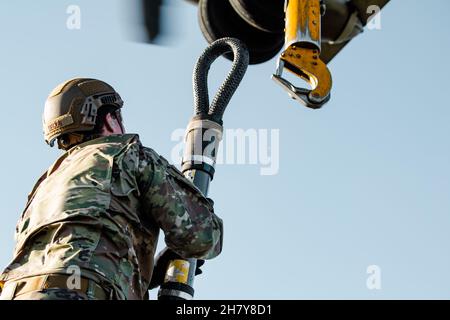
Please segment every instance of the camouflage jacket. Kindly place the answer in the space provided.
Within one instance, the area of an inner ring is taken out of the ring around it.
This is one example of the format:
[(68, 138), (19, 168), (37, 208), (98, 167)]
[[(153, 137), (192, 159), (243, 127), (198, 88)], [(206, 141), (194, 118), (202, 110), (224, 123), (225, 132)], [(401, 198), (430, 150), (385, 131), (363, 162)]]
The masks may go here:
[(4, 281), (37, 275), (57, 273), (68, 274), (68, 268), (79, 267), (81, 275), (114, 290), (120, 299), (142, 299), (146, 293), (152, 274), (159, 229), (163, 230), (167, 246), (182, 256), (209, 259), (219, 255), (222, 245), (222, 221), (214, 214), (211, 203), (173, 166), (151, 149), (142, 146), (137, 135), (127, 134), (104, 137), (86, 142), (71, 149), (59, 158), (39, 180), (29, 196), (28, 203), (16, 228), (16, 246), (13, 260), (0, 277)]

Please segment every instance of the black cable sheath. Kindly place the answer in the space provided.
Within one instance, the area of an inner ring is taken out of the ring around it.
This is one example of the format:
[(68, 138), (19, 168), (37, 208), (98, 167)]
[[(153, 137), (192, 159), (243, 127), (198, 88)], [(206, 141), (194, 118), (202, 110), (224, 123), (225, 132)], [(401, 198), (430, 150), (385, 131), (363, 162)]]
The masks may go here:
[[(249, 53), (246, 45), (241, 41), (235, 38), (223, 38), (215, 41), (207, 47), (197, 61), (194, 69), (193, 78), (194, 104), (194, 111), (196, 116), (205, 117), (220, 123), (226, 108), (228, 104), (244, 76), (249, 63)], [(209, 105), (208, 82), (208, 76), (209, 70), (213, 62), (220, 56), (231, 51), (234, 56), (232, 67), (227, 76), (215, 95), (211, 105)]]

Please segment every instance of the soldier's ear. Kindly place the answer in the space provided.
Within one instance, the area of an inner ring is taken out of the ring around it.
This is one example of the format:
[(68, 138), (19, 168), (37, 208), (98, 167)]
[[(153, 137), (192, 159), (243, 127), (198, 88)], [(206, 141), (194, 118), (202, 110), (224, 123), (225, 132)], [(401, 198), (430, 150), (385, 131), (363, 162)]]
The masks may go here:
[(114, 134), (122, 134), (124, 133), (124, 129), (122, 124), (121, 123), (120, 118), (119, 120), (115, 113), (108, 113), (105, 118), (104, 125), (104, 131)]

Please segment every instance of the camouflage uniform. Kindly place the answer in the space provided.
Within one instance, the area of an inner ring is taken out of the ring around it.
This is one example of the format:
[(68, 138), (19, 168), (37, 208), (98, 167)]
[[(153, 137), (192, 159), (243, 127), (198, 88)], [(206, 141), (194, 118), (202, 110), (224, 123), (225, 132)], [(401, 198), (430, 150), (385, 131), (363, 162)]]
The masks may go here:
[[(55, 274), (72, 274), (67, 270), (72, 266), (79, 266), (82, 277), (92, 280), (111, 293), (110, 298), (123, 299), (144, 299), (152, 274), (159, 229), (163, 230), (167, 246), (183, 257), (209, 259), (219, 255), (222, 245), (222, 221), (214, 214), (212, 205), (191, 182), (184, 178), (179, 171), (151, 149), (142, 146), (137, 135), (126, 134), (97, 138), (74, 147), (59, 158), (39, 180), (31, 193), (26, 207), (16, 227), (16, 246), (13, 260), (0, 277), (3, 282), (15, 281), (32, 276)], [(75, 299), (91, 298), (63, 289), (59, 290), (49, 288), (26, 295), (37, 299), (68, 298), (73, 294)]]

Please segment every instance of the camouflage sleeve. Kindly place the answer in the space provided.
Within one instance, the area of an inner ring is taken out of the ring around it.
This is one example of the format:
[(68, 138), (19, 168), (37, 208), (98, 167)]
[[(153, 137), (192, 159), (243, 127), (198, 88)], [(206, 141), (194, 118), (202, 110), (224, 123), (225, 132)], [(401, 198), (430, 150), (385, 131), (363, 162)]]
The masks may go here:
[(141, 192), (145, 206), (165, 235), (165, 241), (167, 246), (184, 258), (192, 258), (211, 259), (217, 256), (222, 250), (223, 224), (221, 219), (214, 214), (212, 205), (191, 182), (184, 177), (180, 172), (165, 159), (149, 148), (142, 148), (140, 153), (139, 174), (139, 181)]

